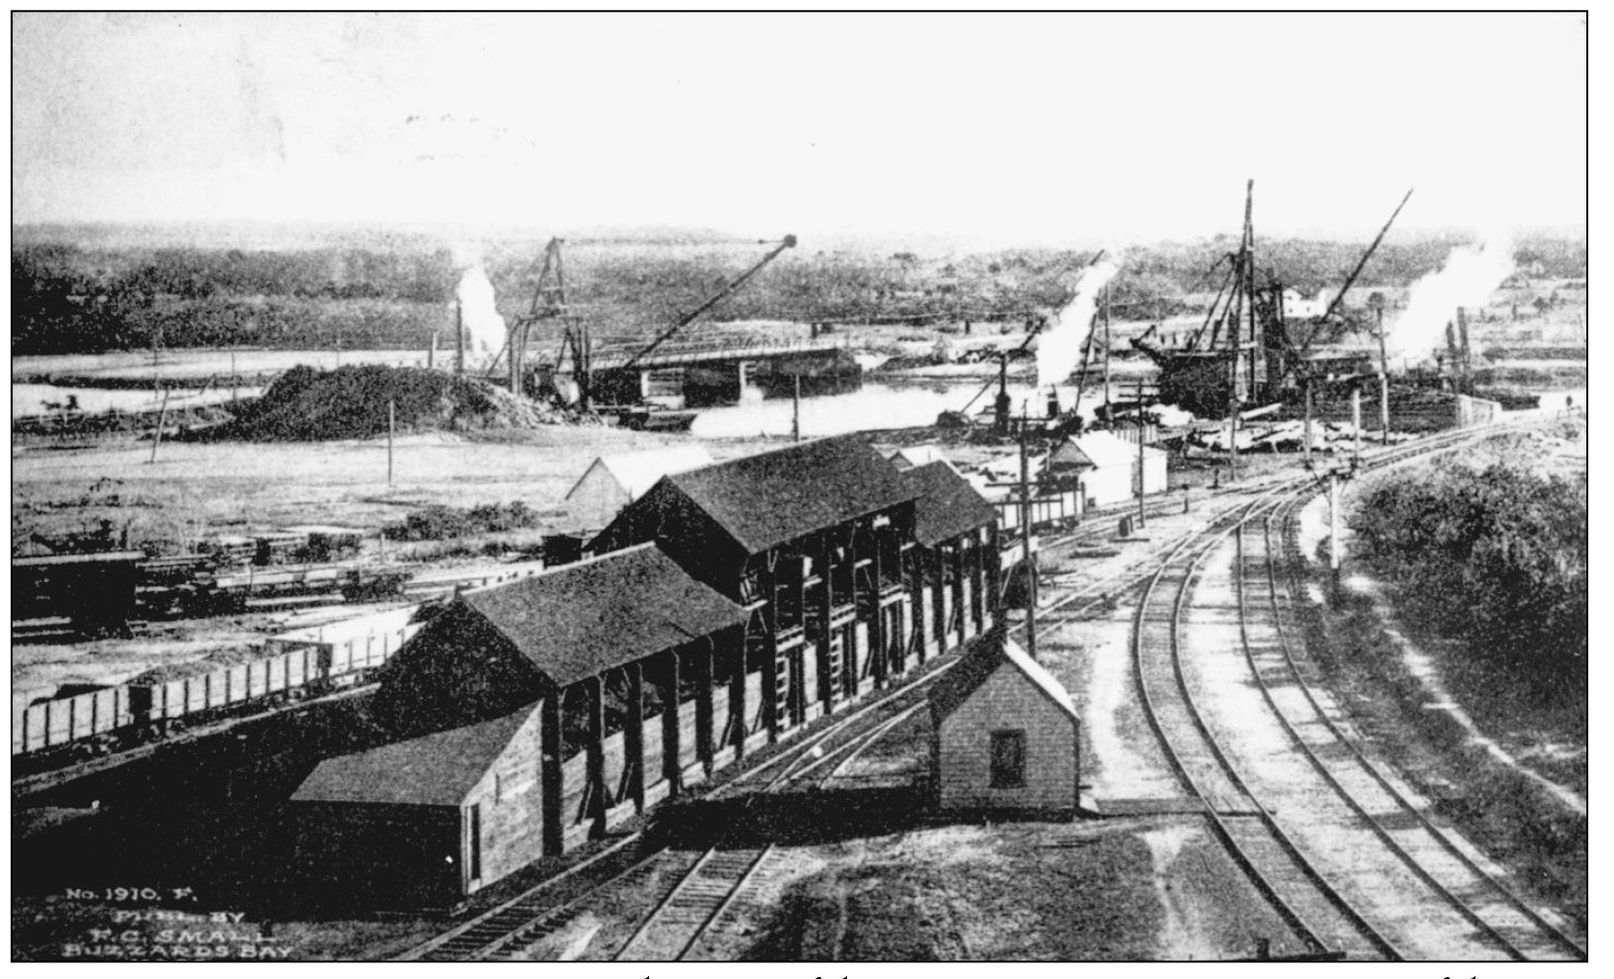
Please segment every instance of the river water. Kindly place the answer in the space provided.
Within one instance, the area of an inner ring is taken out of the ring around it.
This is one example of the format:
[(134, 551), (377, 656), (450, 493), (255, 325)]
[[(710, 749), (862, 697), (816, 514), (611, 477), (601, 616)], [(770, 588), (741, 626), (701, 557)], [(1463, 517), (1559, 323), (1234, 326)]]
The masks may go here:
[[(801, 435), (808, 438), (875, 429), (905, 428), (933, 424), (943, 411), (961, 411), (988, 381), (979, 377), (943, 380), (889, 380), (867, 381), (856, 392), (803, 398), (800, 403)], [(700, 410), (691, 430), (694, 435), (704, 437), (788, 436), (792, 430), (792, 399), (759, 400), (751, 398), (741, 404)], [(1034, 418), (1047, 417), (1047, 389), (1036, 389), (1029, 382), (1011, 380), (1008, 387), (1015, 415), (1024, 408)], [(1094, 407), (1103, 400), (1099, 386), (1088, 386), (1083, 393), (1082, 415), (1090, 417)], [(969, 407), (970, 415), (992, 407), (998, 384), (993, 377), (990, 388)], [(1062, 384), (1058, 389), (1061, 409), (1068, 409), (1075, 401), (1075, 386)]]

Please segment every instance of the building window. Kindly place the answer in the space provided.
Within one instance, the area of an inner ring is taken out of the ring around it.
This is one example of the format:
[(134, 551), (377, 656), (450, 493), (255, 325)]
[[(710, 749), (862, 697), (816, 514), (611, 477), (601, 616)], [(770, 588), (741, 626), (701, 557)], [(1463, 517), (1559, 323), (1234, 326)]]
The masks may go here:
[(494, 804), (497, 805), (502, 802), (502, 773), (495, 773), (494, 794)]
[(1001, 730), (991, 732), (991, 776), (990, 787), (995, 788), (1023, 788), (1025, 784), (1025, 732), (1021, 730)]

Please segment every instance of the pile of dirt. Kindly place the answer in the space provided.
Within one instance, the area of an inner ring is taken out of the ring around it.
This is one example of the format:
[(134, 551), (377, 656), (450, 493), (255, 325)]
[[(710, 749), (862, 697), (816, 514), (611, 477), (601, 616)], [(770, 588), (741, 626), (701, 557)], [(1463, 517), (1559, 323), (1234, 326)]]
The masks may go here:
[(437, 370), (376, 365), (343, 366), (328, 372), (300, 365), (280, 375), (259, 400), (220, 433), (235, 439), (306, 441), (370, 438), (387, 434), (389, 423), (389, 404), (394, 406), (398, 433), (439, 430), (468, 431), (529, 428), (560, 423), (562, 416), (549, 408), (516, 396), (484, 381)]
[(202, 675), (230, 666), (235, 666), (265, 658), (267, 653), (262, 645), (243, 644), (223, 647), (194, 660), (164, 663), (152, 667), (125, 682), (131, 685), (150, 685)]

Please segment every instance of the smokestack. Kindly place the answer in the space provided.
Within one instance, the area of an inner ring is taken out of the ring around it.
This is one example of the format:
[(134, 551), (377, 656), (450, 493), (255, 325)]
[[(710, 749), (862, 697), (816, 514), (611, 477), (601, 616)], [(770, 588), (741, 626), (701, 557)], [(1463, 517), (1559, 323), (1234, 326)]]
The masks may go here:
[(1471, 356), (1469, 338), (1468, 321), (1464, 307), (1459, 306), (1457, 310), (1457, 319), (1459, 330), (1459, 339), (1463, 378), (1465, 393), (1470, 393)]
[(1047, 399), (1047, 418), (1050, 420), (1055, 420), (1059, 417), (1060, 411), (1060, 403), (1056, 388), (1050, 386)]
[(1458, 376), (1460, 369), (1460, 359), (1458, 346), (1452, 321), (1446, 321), (1445, 334), (1450, 375), (1452, 382), (1453, 390), (1457, 391), (1459, 387)]

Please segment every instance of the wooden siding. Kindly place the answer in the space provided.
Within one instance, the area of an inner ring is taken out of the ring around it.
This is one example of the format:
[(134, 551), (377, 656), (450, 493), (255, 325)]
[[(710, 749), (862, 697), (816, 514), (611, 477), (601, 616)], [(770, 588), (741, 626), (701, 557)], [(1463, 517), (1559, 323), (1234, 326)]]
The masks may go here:
[[(541, 759), (541, 734), (540, 711), (533, 710), (506, 748), (467, 796), (462, 812), (464, 832), (468, 835), (471, 825), (469, 811), (472, 806), (481, 805), (481, 875), (478, 881), (466, 881), (468, 892), (487, 886), (520, 869), (542, 856), (540, 763)], [(467, 838), (461, 866), (469, 868), (469, 842)]]
[[(1071, 809), (1077, 804), (1077, 723), (1030, 680), (1007, 664), (998, 667), (960, 706), (947, 716), (934, 736), (933, 763), (938, 804), (941, 809)], [(991, 788), (990, 783), (990, 744), (992, 730), (1024, 730), (1026, 739), (1025, 784), (1022, 788)]]

